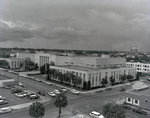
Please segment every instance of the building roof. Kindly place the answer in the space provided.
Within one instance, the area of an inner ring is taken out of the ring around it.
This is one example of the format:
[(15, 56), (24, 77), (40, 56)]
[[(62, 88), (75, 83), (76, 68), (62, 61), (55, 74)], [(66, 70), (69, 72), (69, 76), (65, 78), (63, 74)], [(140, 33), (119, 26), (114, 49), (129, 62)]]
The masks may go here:
[(55, 67), (60, 67), (68, 69), (72, 69), (84, 71), (96, 71), (108, 69), (113, 69), (126, 68), (135, 68), (133, 67), (100, 67), (102, 68), (89, 67), (85, 66), (87, 67), (75, 65), (55, 65)]
[(148, 88), (148, 86), (142, 82), (138, 81), (133, 85), (132, 84), (132, 89), (135, 90), (139, 91), (140, 90)]

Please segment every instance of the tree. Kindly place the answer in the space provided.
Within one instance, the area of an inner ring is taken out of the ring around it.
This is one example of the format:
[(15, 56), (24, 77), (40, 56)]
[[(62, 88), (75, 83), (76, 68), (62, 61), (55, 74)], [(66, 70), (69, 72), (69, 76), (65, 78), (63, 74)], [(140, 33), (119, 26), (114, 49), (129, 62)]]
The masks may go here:
[(42, 118), (45, 114), (45, 109), (42, 103), (38, 102), (33, 103), (31, 106), (30, 104), (29, 112), (29, 116), (33, 117), (34, 118), (40, 118), (41, 117)]
[(109, 79), (110, 79), (111, 84), (112, 86), (115, 81), (115, 77), (114, 79), (112, 75)]
[(105, 86), (108, 84), (107, 77), (106, 77), (102, 79), (101, 83), (104, 87)]
[(127, 75), (126, 77), (128, 81), (132, 80), (134, 77), (131, 75)]
[(67, 98), (66, 93), (65, 93), (61, 91), (60, 94), (57, 95), (54, 101), (55, 106), (58, 108), (59, 108), (59, 116), (57, 117), (60, 117), (61, 112), (61, 108), (64, 107), (66, 107), (68, 103), (68, 102)]
[(0, 60), (0, 67), (6, 68), (10, 68), (9, 63), (5, 60)]
[(102, 114), (103, 114), (105, 118), (126, 118), (126, 114), (123, 108), (119, 105), (111, 103), (107, 103), (107, 104), (103, 106)]
[(90, 90), (91, 88), (91, 81), (89, 80), (87, 85), (87, 89)]
[(83, 89), (86, 90), (87, 88), (87, 82), (85, 80), (83, 83)]

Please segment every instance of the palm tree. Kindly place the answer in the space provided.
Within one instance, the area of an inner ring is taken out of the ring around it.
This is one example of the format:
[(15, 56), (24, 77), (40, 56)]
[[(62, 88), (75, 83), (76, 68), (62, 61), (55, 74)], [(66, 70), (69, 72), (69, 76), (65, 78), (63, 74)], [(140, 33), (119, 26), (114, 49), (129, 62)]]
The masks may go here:
[(29, 116), (33, 117), (34, 118), (40, 118), (41, 117), (42, 118), (45, 114), (45, 109), (42, 103), (38, 102), (35, 102), (37, 103), (32, 103), (34, 104), (30, 105), (29, 112)]
[(67, 97), (65, 93), (63, 92), (59, 92), (61, 93), (57, 95), (54, 101), (55, 106), (58, 108), (59, 108), (59, 116), (57, 117), (60, 117), (61, 112), (61, 108), (64, 107), (66, 107), (68, 103)]
[(82, 80), (81, 77), (76, 76), (75, 79), (76, 83), (76, 87), (77, 87), (82, 84)]
[(115, 77), (114, 79), (112, 75), (109, 79), (110, 79), (111, 84), (112, 86), (115, 81)]

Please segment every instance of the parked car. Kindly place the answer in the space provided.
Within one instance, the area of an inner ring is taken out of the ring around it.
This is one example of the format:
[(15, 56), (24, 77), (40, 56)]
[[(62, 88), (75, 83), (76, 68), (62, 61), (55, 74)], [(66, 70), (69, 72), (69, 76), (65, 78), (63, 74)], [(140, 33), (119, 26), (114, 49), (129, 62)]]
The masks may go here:
[(53, 92), (48, 92), (48, 95), (52, 97), (55, 97), (57, 95)]
[(16, 88), (15, 88), (11, 90), (11, 93), (18, 93), (22, 92), (22, 89)]
[(0, 100), (0, 105), (7, 104), (8, 104), (8, 101), (6, 100)]
[(12, 109), (8, 107), (9, 108), (1, 108), (0, 110), (0, 114), (9, 113), (13, 110)]
[(60, 91), (56, 89), (53, 91), (55, 94), (60, 94)]
[(72, 89), (71, 92), (74, 94), (78, 95), (80, 92), (75, 90), (76, 89)]
[(31, 92), (27, 92), (27, 93), (26, 97), (29, 98), (31, 94), (32, 95), (35, 95), (35, 93)]
[(62, 91), (67, 92), (67, 89), (65, 88), (61, 88)]
[(139, 108), (132, 108), (132, 111), (140, 114), (147, 115), (147, 112)]
[(113, 89), (110, 87), (108, 87), (104, 89), (107, 91)]
[(101, 89), (97, 89), (95, 92), (97, 93), (102, 92), (104, 91)]
[(132, 83), (126, 83), (126, 86), (132, 85)]
[(38, 99), (40, 97), (38, 95), (34, 94), (35, 95), (30, 95), (29, 97), (30, 101), (32, 99)]
[(92, 111), (92, 113), (91, 111), (89, 115), (94, 117), (97, 118), (103, 118), (105, 117), (98, 112), (94, 111)]
[(0, 100), (6, 100), (6, 98), (1, 96), (0, 95)]
[(20, 98), (22, 98), (28, 95), (26, 94), (28, 93), (16, 93), (15, 95)]
[(41, 82), (42, 82), (42, 80), (37, 78), (35, 78), (36, 81)]
[(124, 109), (131, 110), (131, 107), (127, 105), (123, 104), (124, 105), (121, 105)]
[(121, 87), (119, 91), (122, 92), (120, 91), (125, 91), (127, 89), (123, 87), (122, 88)]
[(45, 83), (49, 85), (54, 85), (51, 83), (46, 81)]

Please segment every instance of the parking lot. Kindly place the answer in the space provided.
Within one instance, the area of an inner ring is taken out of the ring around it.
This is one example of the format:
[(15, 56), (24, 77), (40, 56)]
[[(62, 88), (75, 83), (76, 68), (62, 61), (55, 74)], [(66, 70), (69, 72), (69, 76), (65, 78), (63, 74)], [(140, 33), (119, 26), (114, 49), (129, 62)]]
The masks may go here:
[[(8, 89), (4, 88), (0, 88), (0, 97), (1, 95), (4, 99), (5, 97), (6, 102), (7, 101), (9, 102), (6, 104), (1, 104), (0, 107), (1, 108), (5, 107), (10, 106), (21, 104), (30, 102), (36, 100), (40, 100), (40, 98), (36, 99), (31, 99), (31, 101), (28, 97), (27, 99), (27, 96), (21, 97), (17, 97), (15, 94), (17, 93), (12, 93), (11, 89), (6, 88)], [(22, 91), (28, 89), (26, 88), (22, 88)]]

